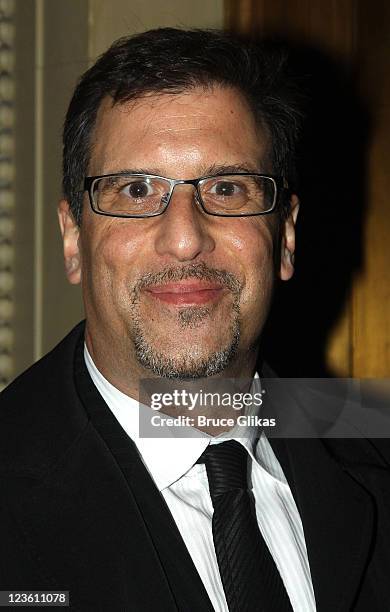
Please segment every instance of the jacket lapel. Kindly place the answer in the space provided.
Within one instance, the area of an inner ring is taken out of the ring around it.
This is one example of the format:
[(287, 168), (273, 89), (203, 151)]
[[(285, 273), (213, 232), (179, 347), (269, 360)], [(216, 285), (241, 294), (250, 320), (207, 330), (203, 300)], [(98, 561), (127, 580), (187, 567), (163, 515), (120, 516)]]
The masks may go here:
[(317, 607), (318, 612), (346, 612), (351, 610), (366, 568), (373, 532), (374, 507), (370, 495), (347, 473), (340, 466), (326, 450), (321, 440), (315, 439), (270, 439), (271, 444), (281, 463), (292, 489), (302, 520)]
[(158, 490), (144, 465), (135, 445), (119, 424), (98, 392), (89, 375), (84, 362), (82, 337), (75, 351), (75, 380), (78, 394), (91, 418), (93, 425), (112, 454), (123, 475), (130, 494), (139, 511), (150, 543), (160, 563), (160, 571), (163, 571), (178, 610), (186, 611), (193, 609), (212, 612), (213, 609), (207, 593), (164, 499)]

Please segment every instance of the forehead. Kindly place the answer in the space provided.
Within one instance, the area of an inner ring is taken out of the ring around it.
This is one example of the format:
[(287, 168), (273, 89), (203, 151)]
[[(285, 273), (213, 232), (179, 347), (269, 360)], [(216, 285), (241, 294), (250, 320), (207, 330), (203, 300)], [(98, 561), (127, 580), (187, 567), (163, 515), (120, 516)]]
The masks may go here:
[(113, 104), (112, 98), (106, 98), (99, 108), (92, 138), (89, 174), (101, 174), (127, 169), (163, 170), (163, 165), (174, 166), (179, 174), (190, 171), (190, 164), (196, 175), (204, 167), (221, 164), (240, 164), (254, 170), (265, 170), (264, 164), (268, 157), (269, 141), (266, 128), (257, 122), (245, 98), (237, 90), (219, 86), (209, 88), (197, 87), (179, 94), (153, 94), (128, 102)]

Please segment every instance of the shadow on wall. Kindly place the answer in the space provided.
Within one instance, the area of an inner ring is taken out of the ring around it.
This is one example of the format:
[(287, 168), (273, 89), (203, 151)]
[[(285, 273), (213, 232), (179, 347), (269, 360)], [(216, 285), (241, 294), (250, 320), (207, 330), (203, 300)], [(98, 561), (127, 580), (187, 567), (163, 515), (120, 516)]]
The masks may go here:
[(263, 336), (262, 350), (264, 358), (280, 376), (297, 377), (311, 377), (332, 376), (325, 362), (325, 349), (330, 332), (337, 321), (350, 294), (353, 279), (363, 266), (363, 223), (366, 211), (367, 173), (366, 164), (370, 127), (369, 115), (357, 93), (357, 83), (351, 69), (326, 55), (323, 51), (311, 46), (290, 44), (280, 41), (276, 43), (290, 50), (290, 68), (299, 80), (305, 94), (305, 119), (298, 159), (299, 182), (297, 190), (301, 200), (297, 231), (296, 272), (291, 280), (278, 286), (271, 315)]

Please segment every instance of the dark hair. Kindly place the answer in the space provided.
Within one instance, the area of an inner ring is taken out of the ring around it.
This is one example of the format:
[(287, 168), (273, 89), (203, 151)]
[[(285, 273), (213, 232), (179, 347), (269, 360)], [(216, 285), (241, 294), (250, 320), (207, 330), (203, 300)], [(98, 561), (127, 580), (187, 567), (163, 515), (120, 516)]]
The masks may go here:
[(283, 176), (290, 181), (295, 177), (295, 148), (299, 130), (300, 114), (295, 101), (294, 83), (288, 76), (287, 54), (274, 46), (245, 40), (222, 31), (214, 30), (185, 30), (170, 28), (160, 28), (117, 40), (81, 78), (74, 92), (65, 120), (63, 136), (63, 192), (70, 205), (75, 219), (80, 224), (83, 194), (80, 189), (88, 167), (90, 152), (90, 141), (100, 104), (106, 96), (112, 96), (114, 104), (123, 103), (151, 93), (179, 93), (197, 86), (209, 87), (218, 84), (235, 88), (243, 94), (249, 103), (257, 120), (265, 125), (271, 137), (271, 162), (274, 173)]

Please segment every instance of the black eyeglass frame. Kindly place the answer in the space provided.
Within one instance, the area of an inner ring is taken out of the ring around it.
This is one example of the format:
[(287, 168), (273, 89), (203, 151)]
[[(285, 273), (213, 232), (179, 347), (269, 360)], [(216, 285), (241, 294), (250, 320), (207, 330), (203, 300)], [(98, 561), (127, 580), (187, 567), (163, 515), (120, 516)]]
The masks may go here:
[[(167, 209), (172, 198), (174, 188), (178, 185), (187, 184), (192, 185), (195, 189), (197, 202), (200, 206), (204, 213), (212, 216), (223, 217), (239, 217), (262, 216), (275, 212), (280, 200), (281, 191), (288, 190), (288, 184), (285, 178), (280, 176), (256, 173), (254, 172), (233, 172), (204, 176), (194, 179), (173, 179), (157, 175), (138, 173), (119, 173), (84, 177), (84, 191), (88, 191), (89, 200), (92, 211), (99, 215), (121, 218), (148, 218), (162, 215)], [(99, 179), (114, 177), (114, 176), (155, 178), (164, 180), (169, 182), (170, 186), (169, 196), (162, 210), (156, 213), (139, 215), (118, 214), (102, 211), (96, 208), (93, 197), (92, 189), (95, 181)], [(210, 212), (205, 208), (199, 188), (199, 184), (203, 181), (208, 179), (224, 177), (225, 176), (255, 176), (259, 178), (271, 179), (274, 182), (275, 192), (272, 208), (266, 211), (254, 213), (236, 214), (225, 214)]]

